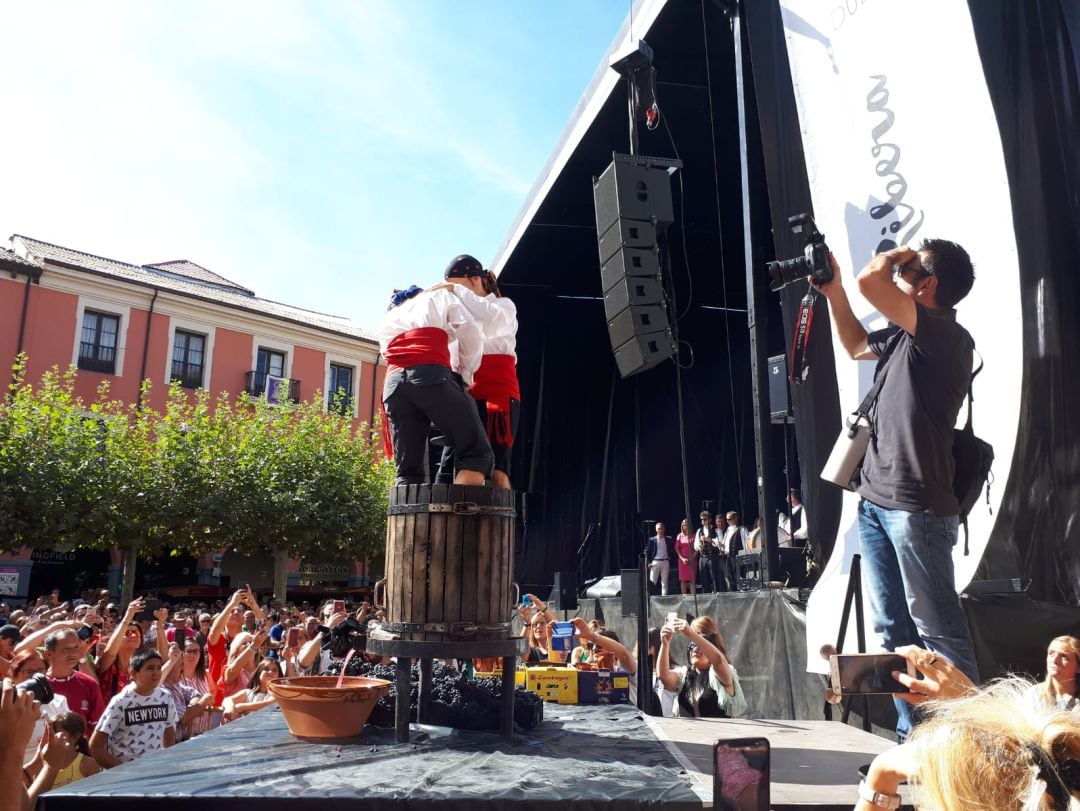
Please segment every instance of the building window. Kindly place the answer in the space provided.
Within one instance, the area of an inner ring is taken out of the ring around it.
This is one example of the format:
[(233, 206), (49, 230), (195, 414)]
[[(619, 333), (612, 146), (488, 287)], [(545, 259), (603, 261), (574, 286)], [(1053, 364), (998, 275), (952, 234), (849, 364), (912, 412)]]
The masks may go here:
[(253, 396), (265, 396), (270, 403), (277, 403), (285, 401), (299, 402), (300, 381), (285, 378), (286, 353), (259, 347), (256, 361), (256, 370), (248, 373), (246, 390)]
[(205, 355), (206, 337), (202, 335), (176, 330), (174, 339), (171, 377), (172, 381), (179, 381), (184, 388), (200, 388), (203, 383), (203, 373), (205, 362)]
[(277, 377), (284, 377), (286, 357), (284, 353), (262, 348), (259, 348), (257, 358), (257, 366), (256, 370), (264, 380), (266, 375)]
[(329, 371), (329, 379), (327, 388), (328, 410), (345, 415), (353, 415), (353, 384), (354, 368), (336, 364), (330, 364)]
[(87, 310), (84, 313), (78, 360), (77, 365), (79, 369), (115, 375), (118, 336), (119, 332), (119, 317)]

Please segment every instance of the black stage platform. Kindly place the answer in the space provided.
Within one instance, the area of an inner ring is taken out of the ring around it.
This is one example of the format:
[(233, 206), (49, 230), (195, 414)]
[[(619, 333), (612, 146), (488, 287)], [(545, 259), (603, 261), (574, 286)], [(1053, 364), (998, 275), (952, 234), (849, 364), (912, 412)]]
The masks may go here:
[(191, 741), (49, 793), (42, 800), (45, 811), (145, 808), (150, 800), (157, 807), (201, 810), (296, 807), (326, 809), (387, 808), (419, 803), (447, 808), (596, 808), (627, 809), (658, 805), (674, 809), (696, 809), (711, 805), (711, 746), (719, 738), (767, 737), (772, 745), (772, 796), (774, 809), (848, 809), (856, 803), (857, 768), (891, 745), (888, 741), (839, 722), (664, 719), (646, 718), (629, 706), (565, 706), (546, 704), (542, 726), (505, 743), (494, 733), (470, 733), (413, 725), (413, 742), (395, 745), (393, 729), (366, 728), (361, 738), (329, 743), (298, 742), (288, 733), (279, 709), (271, 708)]
[(372, 809), (420, 804), (461, 809), (493, 808), (564, 809), (575, 807), (635, 808), (662, 804), (666, 808), (700, 808), (706, 798), (637, 712), (629, 706), (546, 706), (542, 725), (506, 744), (494, 733), (465, 733), (437, 727), (413, 727), (413, 741), (395, 745), (393, 730), (367, 727), (361, 738), (335, 743), (302, 743), (290, 735), (276, 706), (177, 746), (51, 792), (42, 798), (44, 811), (83, 811), (157, 808), (243, 811), (256, 808)]

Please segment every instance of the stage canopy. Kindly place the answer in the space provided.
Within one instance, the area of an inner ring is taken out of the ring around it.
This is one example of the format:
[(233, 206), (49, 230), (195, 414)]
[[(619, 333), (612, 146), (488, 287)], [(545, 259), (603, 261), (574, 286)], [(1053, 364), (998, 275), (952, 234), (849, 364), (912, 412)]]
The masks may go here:
[[(681, 159), (685, 167), (673, 179), (676, 223), (667, 233), (664, 271), (671, 279), (682, 370), (670, 362), (620, 381), (608, 342), (600, 283), (591, 183), (616, 153), (629, 151), (625, 86), (603, 59), (494, 262), (501, 284), (520, 308), (519, 367), (525, 409), (514, 451), (514, 486), (523, 493), (519, 581), (549, 584), (554, 571), (578, 571), (582, 578), (610, 574), (633, 563), (644, 538), (640, 522), (663, 520), (673, 536), (686, 512), (739, 510), (749, 525), (758, 514), (745, 255), (749, 239), (757, 294), (768, 304), (757, 334), (763, 356), (784, 353), (802, 289), (768, 294), (764, 266), (769, 259), (795, 256), (802, 246), (784, 225), (786, 217), (813, 209), (780, 2), (746, 3), (743, 33), (745, 92), (749, 101), (750, 227), (742, 217), (735, 52), (727, 3), (639, 1), (610, 49), (622, 51), (630, 35), (645, 38), (654, 51), (661, 126), (641, 133), (640, 154)], [(1080, 486), (1080, 441), (1070, 419), (1080, 406), (1080, 320), (1074, 316), (1080, 297), (1080, 8), (1067, 0), (971, 0), (967, 8), (998, 129), (1008, 182), (1021, 296), (1001, 296), (1001, 317), (1022, 313), (1022, 346), (1015, 347), (1023, 379), (995, 377), (995, 358), (988, 358), (983, 383), (1004, 392), (1020, 387), (1020, 413), (1014, 447), (997, 446), (993, 502), (1001, 502), (978, 545), (986, 549), (977, 577), (1021, 577), (1038, 599), (1075, 604), (1080, 596), (1080, 526), (1075, 518)], [(773, 425), (767, 435), (772, 452), (763, 473), (771, 502), (780, 507), (787, 486), (802, 486), (818, 561), (827, 559), (841, 529), (841, 493), (816, 477), (840, 427), (841, 410), (826, 311), (818, 309), (809, 383), (793, 388), (795, 426)], [(681, 463), (677, 380), (681, 375), (686, 456)], [(994, 255), (991, 245), (967, 245), (978, 265)], [(919, 55), (949, 70), (947, 54)]]

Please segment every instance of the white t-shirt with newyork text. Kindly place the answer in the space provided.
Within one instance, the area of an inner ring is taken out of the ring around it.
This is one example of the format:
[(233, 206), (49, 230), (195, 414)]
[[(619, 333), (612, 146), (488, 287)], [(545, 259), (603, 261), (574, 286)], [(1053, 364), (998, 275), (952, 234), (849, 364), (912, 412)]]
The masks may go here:
[(131, 761), (149, 752), (163, 748), (165, 730), (179, 723), (175, 703), (165, 688), (157, 687), (150, 695), (144, 696), (135, 692), (134, 685), (130, 685), (110, 700), (96, 728), (109, 735), (109, 753), (123, 762)]

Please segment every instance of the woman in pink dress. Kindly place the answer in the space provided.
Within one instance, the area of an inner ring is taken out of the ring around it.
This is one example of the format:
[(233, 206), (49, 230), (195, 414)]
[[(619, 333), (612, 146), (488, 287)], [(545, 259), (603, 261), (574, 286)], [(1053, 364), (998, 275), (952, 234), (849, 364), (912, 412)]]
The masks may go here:
[(681, 594), (692, 594), (694, 590), (695, 575), (697, 568), (697, 554), (694, 550), (694, 541), (688, 520), (682, 520), (680, 530), (675, 543), (675, 549), (678, 559), (678, 570)]

